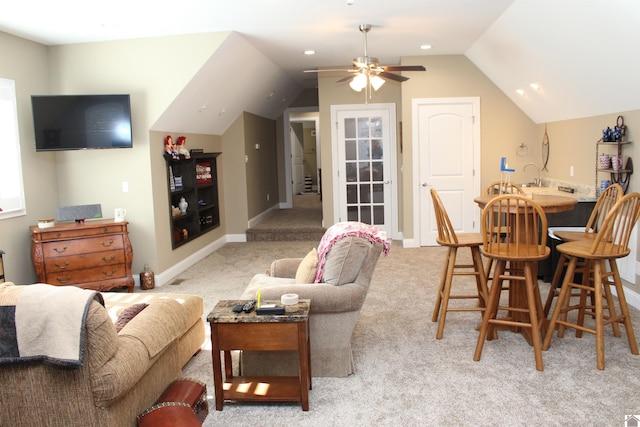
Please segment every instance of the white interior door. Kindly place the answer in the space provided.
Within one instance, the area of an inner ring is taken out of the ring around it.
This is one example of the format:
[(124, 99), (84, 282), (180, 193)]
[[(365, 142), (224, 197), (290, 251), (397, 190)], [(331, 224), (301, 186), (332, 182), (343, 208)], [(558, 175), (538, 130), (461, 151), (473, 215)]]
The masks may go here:
[(303, 128), (302, 123), (291, 123), (290, 128), (290, 135), (292, 158), (292, 172), (293, 194), (299, 194), (304, 192), (304, 165)]
[(417, 158), (417, 170), (414, 170), (414, 181), (418, 185), (417, 197), (414, 201), (418, 208), (419, 226), (415, 233), (419, 235), (419, 246), (436, 245), (437, 227), (430, 194), (430, 188), (434, 188), (438, 191), (456, 232), (468, 232), (477, 231), (479, 209), (472, 200), (480, 192), (479, 177), (479, 101), (475, 99), (453, 99), (437, 100), (414, 100), (413, 112), (414, 130), (414, 158)]
[(334, 180), (334, 202), (336, 222), (343, 221), (358, 221), (376, 226), (391, 236), (394, 231), (394, 211), (395, 203), (392, 179), (395, 175), (395, 157), (392, 147), (395, 147), (395, 106), (391, 104), (373, 104), (352, 106), (332, 106), (332, 114), (335, 124), (332, 135), (334, 159), (334, 170), (338, 173)]

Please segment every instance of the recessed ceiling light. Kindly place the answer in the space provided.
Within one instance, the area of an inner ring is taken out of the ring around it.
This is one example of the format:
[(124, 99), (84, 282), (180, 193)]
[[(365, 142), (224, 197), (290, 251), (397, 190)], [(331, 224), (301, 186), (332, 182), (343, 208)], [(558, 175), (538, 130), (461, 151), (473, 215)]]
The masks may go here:
[(428, 50), (432, 48), (432, 45), (430, 44), (424, 44), (420, 46), (420, 49), (424, 50)]
[(525, 96), (525, 91), (522, 89), (517, 89), (516, 91), (519, 95), (524, 96)]
[(306, 55), (313, 55), (317, 52), (314, 50), (305, 50), (304, 53)]
[(530, 86), (532, 89), (538, 91), (540, 88), (539, 84), (535, 83), (531, 83)]

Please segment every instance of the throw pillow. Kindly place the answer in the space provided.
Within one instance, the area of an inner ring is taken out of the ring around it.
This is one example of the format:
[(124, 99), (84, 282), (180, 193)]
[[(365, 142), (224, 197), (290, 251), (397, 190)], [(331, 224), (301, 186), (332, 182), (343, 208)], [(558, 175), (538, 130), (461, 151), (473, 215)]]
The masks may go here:
[(303, 259), (299, 265), (295, 275), (295, 279), (297, 284), (302, 284), (313, 283), (316, 275), (318, 262), (318, 258), (317, 249), (313, 248)]
[(144, 309), (149, 305), (145, 303), (138, 303), (126, 308), (119, 314), (115, 324), (117, 332), (119, 332), (125, 327), (127, 323), (131, 320)]
[(342, 239), (335, 243), (327, 254), (325, 263), (322, 274), (322, 282), (334, 285), (341, 285), (353, 282), (359, 273), (363, 262), (369, 251), (371, 244), (368, 240), (358, 237), (350, 236)]

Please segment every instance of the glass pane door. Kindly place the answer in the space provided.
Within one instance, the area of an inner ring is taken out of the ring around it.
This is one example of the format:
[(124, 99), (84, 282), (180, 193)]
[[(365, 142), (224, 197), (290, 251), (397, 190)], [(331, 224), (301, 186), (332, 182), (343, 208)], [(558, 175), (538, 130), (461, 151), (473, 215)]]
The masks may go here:
[(349, 117), (344, 119), (344, 150), (346, 185), (346, 199), (347, 221), (358, 221), (369, 224), (385, 226), (385, 177), (383, 139), (383, 121), (381, 116), (371, 116), (369, 117)]

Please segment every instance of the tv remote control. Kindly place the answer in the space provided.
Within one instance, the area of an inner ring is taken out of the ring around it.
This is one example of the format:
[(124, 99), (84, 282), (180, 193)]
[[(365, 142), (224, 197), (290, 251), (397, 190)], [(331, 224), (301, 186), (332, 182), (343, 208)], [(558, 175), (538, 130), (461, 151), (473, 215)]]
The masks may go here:
[(232, 310), (235, 313), (239, 313), (243, 311), (245, 304), (243, 303), (239, 303), (235, 305)]
[(254, 310), (256, 304), (256, 300), (251, 300), (244, 305), (243, 310), (245, 313), (249, 313)]

